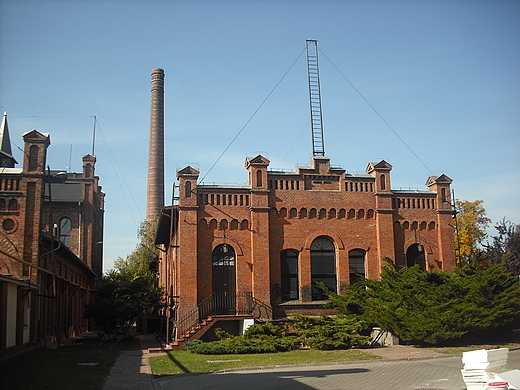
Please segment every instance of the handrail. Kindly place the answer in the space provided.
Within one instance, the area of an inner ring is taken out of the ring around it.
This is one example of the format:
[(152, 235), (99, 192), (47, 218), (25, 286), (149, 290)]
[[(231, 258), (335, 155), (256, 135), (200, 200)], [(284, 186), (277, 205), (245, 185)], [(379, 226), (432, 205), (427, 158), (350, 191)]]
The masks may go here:
[(250, 315), (259, 320), (267, 320), (272, 319), (272, 308), (268, 305), (253, 297), (252, 292), (239, 292), (235, 293), (214, 293), (201, 302), (194, 308), (180, 317), (175, 319), (176, 338), (181, 339), (190, 332), (190, 331), (204, 320), (217, 315)]

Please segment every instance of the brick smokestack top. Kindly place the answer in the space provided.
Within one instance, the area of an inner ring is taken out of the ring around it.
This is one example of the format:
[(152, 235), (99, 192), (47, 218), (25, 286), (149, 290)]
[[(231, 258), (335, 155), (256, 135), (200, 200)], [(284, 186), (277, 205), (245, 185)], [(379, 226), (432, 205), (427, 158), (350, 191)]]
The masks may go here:
[(150, 127), (148, 164), (147, 198), (146, 217), (147, 222), (156, 220), (164, 205), (164, 70), (159, 68), (152, 69), (151, 96)]

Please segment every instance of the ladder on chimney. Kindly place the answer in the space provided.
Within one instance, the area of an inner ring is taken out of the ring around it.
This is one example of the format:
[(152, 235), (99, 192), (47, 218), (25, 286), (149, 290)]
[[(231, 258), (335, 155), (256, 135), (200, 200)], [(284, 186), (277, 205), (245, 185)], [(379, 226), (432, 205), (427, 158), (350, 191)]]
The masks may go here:
[(306, 51), (307, 55), (308, 77), (309, 93), (310, 103), (311, 125), (313, 148), (313, 156), (325, 156), (322, 118), (321, 103), (320, 86), (318, 62), (318, 44), (317, 40), (306, 40)]

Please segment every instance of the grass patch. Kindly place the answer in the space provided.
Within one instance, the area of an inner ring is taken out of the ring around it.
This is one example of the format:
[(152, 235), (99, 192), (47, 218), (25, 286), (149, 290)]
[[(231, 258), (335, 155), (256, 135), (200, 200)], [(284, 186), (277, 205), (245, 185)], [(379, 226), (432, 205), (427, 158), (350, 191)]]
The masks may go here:
[(223, 369), (296, 364), (334, 362), (378, 359), (378, 357), (357, 349), (326, 351), (322, 351), (310, 349), (308, 350), (295, 350), (286, 352), (272, 353), (248, 354), (216, 355), (207, 355), (197, 354), (186, 351), (174, 351), (170, 352), (165, 356), (150, 357), (149, 361), (154, 375), (175, 375), (188, 373), (218, 371)]
[[(139, 349), (139, 339), (116, 343), (102, 343), (95, 339), (83, 339), (71, 345), (66, 345), (56, 351), (46, 348), (39, 348), (35, 350), (1, 362), (0, 367), (1, 389), (63, 389), (86, 390), (101, 389), (110, 371), (121, 351)], [(96, 365), (79, 365), (86, 363), (99, 363)]]

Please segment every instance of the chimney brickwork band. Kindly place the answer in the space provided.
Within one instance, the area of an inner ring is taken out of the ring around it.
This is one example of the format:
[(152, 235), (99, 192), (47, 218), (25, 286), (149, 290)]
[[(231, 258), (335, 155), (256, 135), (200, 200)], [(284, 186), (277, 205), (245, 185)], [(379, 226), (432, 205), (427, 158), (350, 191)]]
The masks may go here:
[(158, 216), (164, 205), (164, 70), (159, 68), (152, 69), (150, 124), (148, 167), (147, 196), (146, 221), (154, 221)]

